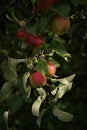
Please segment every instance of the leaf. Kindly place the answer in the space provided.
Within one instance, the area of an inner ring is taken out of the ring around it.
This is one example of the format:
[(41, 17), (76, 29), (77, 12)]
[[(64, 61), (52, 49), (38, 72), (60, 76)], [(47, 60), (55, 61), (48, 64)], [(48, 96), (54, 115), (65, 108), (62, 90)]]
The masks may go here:
[(60, 83), (58, 87), (58, 92), (57, 90), (56, 97), (58, 98), (62, 98), (63, 95), (72, 88), (72, 82), (68, 84), (62, 84)]
[(60, 120), (66, 122), (72, 121), (73, 119), (73, 115), (69, 113), (65, 112), (61, 110), (55, 105), (53, 108), (53, 115), (55, 116)]
[(61, 43), (55, 40), (51, 42), (51, 45), (50, 49), (53, 50), (55, 51), (53, 52), (55, 52), (60, 56), (66, 60), (65, 58), (68, 57), (70, 57), (70, 54), (68, 53), (67, 52), (64, 45)]
[(74, 74), (72, 75), (71, 75), (67, 77), (59, 79), (57, 80), (60, 82), (64, 84), (70, 84), (68, 83), (72, 82), (73, 78), (74, 80), (75, 74)]
[(38, 55), (42, 47), (40, 46), (38, 47), (37, 47), (33, 49), (33, 56)]
[(8, 125), (8, 116), (9, 112), (7, 111), (6, 110), (3, 114), (3, 119), (4, 119), (6, 124), (7, 130), (9, 130)]
[(23, 77), (23, 82), (24, 90), (25, 90), (27, 94), (27, 98), (31, 97), (30, 96), (31, 91), (31, 87), (27, 84), (27, 81), (30, 75), (30, 72), (26, 72)]
[(4, 84), (1, 89), (0, 94), (1, 101), (2, 100), (4, 100), (8, 98), (12, 90), (11, 91), (12, 83), (13, 82), (8, 82), (4, 83)]
[(38, 118), (37, 118), (36, 122), (38, 126), (39, 127), (40, 127), (42, 118), (44, 114), (46, 111), (46, 109), (43, 109), (40, 113)]
[(21, 107), (22, 105), (22, 98), (20, 97), (21, 96), (15, 95), (9, 99), (8, 102), (9, 110), (10, 114), (17, 112)]
[(17, 78), (16, 67), (18, 63), (22, 62), (26, 63), (27, 61), (27, 59), (15, 59), (8, 57), (8, 59), (4, 61), (1, 65), (1, 68), (4, 74), (5, 79), (7, 79), (9, 81), (14, 82), (15, 85), (17, 81)]
[(72, 4), (76, 7), (80, 4), (80, 0), (71, 0)]
[(34, 5), (37, 0), (31, 0), (32, 4)]
[(70, 5), (68, 3), (64, 2), (58, 2), (60, 3), (56, 4), (55, 9), (57, 10), (58, 14), (65, 18), (66, 17), (68, 16), (71, 10)]
[(43, 60), (39, 60), (37, 66), (36, 67), (36, 71), (42, 72), (44, 74), (48, 72), (48, 68), (47, 63)]
[(1, 68), (3, 72), (4, 76), (4, 78), (8, 80), (9, 81), (11, 81), (16, 82), (17, 80), (16, 67), (15, 63), (14, 62), (10, 63), (8, 61), (4, 61), (1, 65)]
[(40, 107), (42, 103), (45, 99), (46, 97), (46, 93), (44, 89), (42, 88), (37, 88), (37, 90), (40, 96), (38, 96), (37, 100), (33, 103), (32, 107), (32, 111), (33, 115), (39, 117), (40, 116), (39, 109), (40, 111)]
[(41, 17), (41, 18), (39, 22), (39, 27), (40, 31), (46, 33), (48, 30), (48, 18), (45, 16)]
[(13, 7), (9, 9), (9, 13), (12, 18), (15, 19), (15, 9)]

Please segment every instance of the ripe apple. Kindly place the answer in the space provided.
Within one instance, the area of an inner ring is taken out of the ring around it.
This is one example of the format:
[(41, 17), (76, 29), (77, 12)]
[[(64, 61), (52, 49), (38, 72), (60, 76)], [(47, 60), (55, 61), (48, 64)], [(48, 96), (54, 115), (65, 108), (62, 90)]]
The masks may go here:
[(45, 85), (46, 83), (46, 78), (42, 73), (38, 72), (35, 72), (31, 74), (30, 78), (30, 82), (33, 87), (40, 87)]
[(34, 47), (34, 48), (42, 45), (43, 41), (42, 37), (39, 35), (37, 35), (29, 34), (27, 38), (27, 44), (30, 46)]
[(52, 62), (50, 61), (47, 63), (48, 67), (48, 75), (53, 76), (56, 72), (56, 65)]
[(50, 7), (54, 5), (58, 0), (38, 0), (36, 5), (35, 12), (38, 12), (46, 10)]
[(65, 34), (68, 30), (70, 26), (70, 22), (69, 18), (70, 17), (64, 18), (58, 15), (56, 16), (52, 19), (52, 21), (50, 27), (51, 31), (56, 34), (61, 35)]
[(16, 33), (16, 37), (20, 40), (26, 40), (26, 39), (28, 35), (27, 31), (22, 29), (20, 31), (19, 29)]

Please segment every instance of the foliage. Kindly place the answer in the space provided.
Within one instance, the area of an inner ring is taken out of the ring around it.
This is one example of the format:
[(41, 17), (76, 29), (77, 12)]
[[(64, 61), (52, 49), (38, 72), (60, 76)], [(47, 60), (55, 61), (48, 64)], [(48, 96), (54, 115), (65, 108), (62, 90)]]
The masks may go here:
[[(74, 72), (69, 69), (70, 65), (67, 69), (65, 64), (68, 64), (71, 59), (72, 55), (70, 54), (73, 52), (68, 51), (70, 44), (73, 40), (75, 30), (82, 24), (86, 21), (85, 6), (79, 2), (79, 0), (70, 0), (64, 1), (66, 0), (57, 1), (57, 3), (47, 8), (43, 9), (39, 6), (37, 12), (38, 0), (28, 0), (10, 1), (9, 0), (1, 2), (2, 7), (0, 15), (4, 15), (1, 20), (1, 23), (3, 30), (2, 34), (6, 36), (1, 37), (1, 47), (0, 45), (2, 59), (1, 60), (1, 70), (3, 73), (4, 82), (1, 88), (0, 93), (0, 103), (2, 106), (0, 110), (0, 121), (5, 125), (5, 129), (3, 124), (0, 129), (14, 130), (31, 129), (44, 129), (43, 123), (46, 123), (46, 129), (53, 130), (57, 128), (52, 123), (53, 118), (57, 123), (59, 118), (59, 120), (64, 122), (68, 122), (73, 120), (73, 115), (67, 112), (64, 112), (63, 110), (67, 111), (65, 106), (65, 110), (63, 107), (64, 102), (61, 106), (61, 102), (64, 98), (64, 94), (72, 88), (73, 80), (75, 76)], [(60, 36), (51, 32), (50, 27), (50, 22), (54, 15), (59, 15), (64, 18), (69, 17), (71, 24), (69, 29), (64, 35)], [(33, 72), (41, 72), (45, 76), (47, 81), (45, 86), (35, 86), (34, 88), (30, 82), (30, 77)], [(56, 75), (51, 76), (47, 75), (48, 71), (47, 62), (49, 61), (53, 62), (57, 68)], [(27, 42), (27, 37), (32, 34), (35, 37), (39, 38), (33, 41), (32, 44), (37, 44), (41, 40), (40, 46), (30, 46)], [(20, 39), (16, 36), (16, 32), (21, 29), (26, 31), (26, 38)], [(78, 8), (82, 8), (82, 12), (80, 13)], [(4, 38), (5, 45), (2, 43)], [(84, 39), (86, 36), (86, 30), (85, 33)], [(60, 73), (61, 68), (63, 69)], [(26, 122), (23, 120), (26, 119)], [(3, 26), (4, 24), (7, 26)], [(63, 63), (65, 63), (64, 65), (63, 67)], [(67, 104), (64, 105), (67, 106)], [(63, 72), (64, 69), (64, 73)]]

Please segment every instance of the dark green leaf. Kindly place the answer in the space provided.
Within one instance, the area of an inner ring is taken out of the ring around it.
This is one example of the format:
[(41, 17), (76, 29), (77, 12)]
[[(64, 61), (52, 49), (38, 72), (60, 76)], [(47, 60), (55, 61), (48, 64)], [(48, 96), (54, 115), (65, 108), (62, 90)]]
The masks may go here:
[(79, 5), (80, 1), (81, 0), (71, 0), (72, 4), (76, 7)]
[(17, 82), (17, 84), (16, 85), (22, 94), (25, 94), (25, 92), (23, 84), (23, 78), (20, 78)]
[(64, 2), (63, 4), (63, 2), (59, 2), (55, 7), (57, 10), (58, 14), (62, 16), (63, 17), (67, 17), (69, 14), (71, 10), (70, 5), (69, 4)]
[(32, 4), (34, 5), (36, 1), (37, 0), (31, 0)]
[(41, 48), (41, 46), (39, 47), (37, 47), (33, 49), (33, 54), (34, 56), (38, 54), (40, 52)]
[(36, 67), (36, 70), (43, 73), (44, 74), (48, 72), (48, 70), (47, 63), (43, 60), (39, 60), (39, 61)]
[(20, 96), (16, 95), (15, 95), (8, 100), (9, 110), (10, 114), (13, 113), (17, 112), (21, 107), (22, 105), (22, 98)]
[(41, 17), (40, 21), (39, 22), (39, 28), (41, 32), (47, 32), (48, 30), (48, 25), (47, 27), (48, 23), (48, 18), (46, 17)]
[(58, 55), (65, 59), (65, 57), (70, 57), (70, 56), (69, 52), (68, 54), (65, 48), (64, 44), (60, 43), (57, 41), (52, 41), (51, 46), (50, 48), (55, 51)]

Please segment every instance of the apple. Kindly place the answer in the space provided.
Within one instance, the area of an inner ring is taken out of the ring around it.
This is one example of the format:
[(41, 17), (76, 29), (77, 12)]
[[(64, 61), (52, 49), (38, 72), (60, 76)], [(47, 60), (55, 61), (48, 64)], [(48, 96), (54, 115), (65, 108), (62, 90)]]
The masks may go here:
[(37, 12), (38, 14), (38, 12), (47, 10), (48, 8), (54, 5), (57, 1), (58, 0), (38, 0), (36, 5), (35, 12)]
[(27, 31), (22, 29), (21, 29), (17, 31), (16, 34), (17, 39), (22, 40), (26, 40), (26, 39), (28, 35)]
[(56, 34), (61, 35), (65, 34), (69, 29), (70, 25), (70, 22), (69, 17), (65, 18), (62, 17), (58, 15), (53, 18), (51, 23), (50, 26), (51, 31)]
[(31, 74), (30, 77), (30, 82), (33, 87), (40, 87), (45, 85), (46, 83), (46, 77), (40, 72), (35, 72)]
[(37, 35), (29, 34), (27, 38), (27, 44), (30, 46), (34, 47), (34, 48), (42, 45), (43, 41), (42, 37), (39, 35)]
[(56, 66), (53, 62), (49, 61), (47, 64), (48, 68), (48, 75), (53, 76), (56, 72)]

